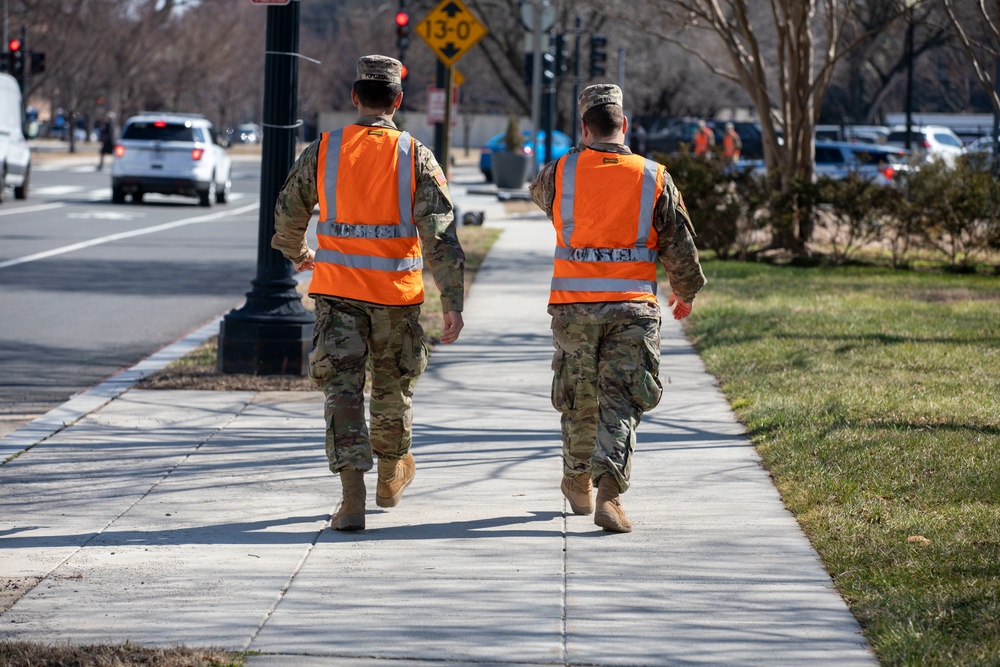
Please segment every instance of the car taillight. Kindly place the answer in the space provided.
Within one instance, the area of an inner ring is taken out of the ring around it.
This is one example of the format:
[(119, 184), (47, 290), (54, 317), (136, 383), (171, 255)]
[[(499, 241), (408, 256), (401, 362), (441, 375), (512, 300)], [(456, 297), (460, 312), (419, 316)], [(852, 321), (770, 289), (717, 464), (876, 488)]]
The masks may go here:
[(196, 148), (192, 150), (192, 159), (195, 161), (199, 161), (204, 153), (204, 149)]
[(163, 128), (167, 126), (167, 123), (164, 121), (155, 121), (154, 123), (154, 127), (159, 128)]
[(925, 140), (922, 142), (924, 150), (925, 149), (929, 149), (931, 148), (931, 144), (929, 141)]
[(892, 180), (894, 174), (894, 170), (892, 166), (887, 166), (880, 171), (887, 180)]
[(125, 153), (125, 148), (122, 144), (117, 144), (114, 150), (115, 156), (119, 158), (123, 157)]

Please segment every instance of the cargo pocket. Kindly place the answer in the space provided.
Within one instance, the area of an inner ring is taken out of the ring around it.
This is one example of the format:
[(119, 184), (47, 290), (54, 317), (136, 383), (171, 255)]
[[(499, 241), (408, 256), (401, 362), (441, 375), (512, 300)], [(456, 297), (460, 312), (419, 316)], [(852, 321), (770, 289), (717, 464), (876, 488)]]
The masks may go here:
[(328, 341), (329, 336), (328, 327), (331, 317), (329, 307), (317, 310), (312, 339), (312, 346), (309, 352), (309, 376), (320, 385), (333, 376), (335, 367), (334, 359)]
[(654, 344), (658, 345), (658, 340), (652, 341), (645, 339), (641, 349), (639, 363), (632, 387), (631, 403), (644, 412), (656, 406), (660, 401), (662, 394), (662, 385), (658, 376), (659, 366), (659, 348), (654, 348)]
[(425, 371), (428, 361), (429, 353), (423, 340), (424, 332), (418, 321), (407, 321), (405, 329), (401, 348), (400, 361), (400, 370), (403, 378), (417, 379)]
[(573, 409), (575, 402), (575, 395), (576, 379), (572, 376), (564, 350), (556, 350), (552, 362), (553, 377), (551, 393), (551, 401), (554, 408), (560, 412), (566, 412)]

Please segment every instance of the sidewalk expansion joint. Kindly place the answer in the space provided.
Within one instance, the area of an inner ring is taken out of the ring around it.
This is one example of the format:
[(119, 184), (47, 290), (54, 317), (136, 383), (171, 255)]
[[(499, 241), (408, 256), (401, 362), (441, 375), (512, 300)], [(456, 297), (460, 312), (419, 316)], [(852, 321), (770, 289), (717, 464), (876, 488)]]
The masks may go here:
[[(313, 539), (307, 548), (285, 583), (278, 592), (276, 598), (270, 607), (261, 619), (257, 627), (247, 640), (242, 649), (244, 651), (250, 651), (253, 643), (258, 637), (275, 612), (298, 575), (306, 563), (323, 533), (327, 528), (328, 524), (324, 524), (324, 527), (317, 531)], [(331, 516), (336, 511), (336, 507), (331, 510)]]

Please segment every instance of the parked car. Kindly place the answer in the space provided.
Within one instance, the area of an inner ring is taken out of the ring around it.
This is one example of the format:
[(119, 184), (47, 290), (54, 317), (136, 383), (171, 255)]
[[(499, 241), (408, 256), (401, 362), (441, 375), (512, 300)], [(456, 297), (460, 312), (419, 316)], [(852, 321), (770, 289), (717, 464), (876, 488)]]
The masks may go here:
[(207, 207), (215, 203), (227, 203), (230, 194), (232, 160), (219, 143), (212, 125), (206, 118), (196, 115), (169, 113), (148, 113), (128, 119), (115, 146), (112, 167), (112, 202), (122, 204), (129, 193), (137, 203), (148, 193), (191, 196), (198, 197), (201, 205)]
[(250, 144), (256, 144), (260, 143), (261, 137), (261, 130), (258, 125), (251, 123), (246, 123), (238, 126), (236, 133), (236, 139), (239, 143)]
[[(504, 141), (505, 131), (493, 136), (481, 149), (480, 168), (487, 182), (492, 180), (492, 152), (506, 151), (506, 145)], [(545, 152), (546, 135), (544, 131), (538, 132), (538, 142), (540, 149), (535, 151), (530, 131), (524, 130), (522, 134), (524, 138), (523, 149), (525, 153), (535, 155), (538, 166), (550, 161)], [(552, 138), (552, 160), (557, 160), (568, 152), (572, 146), (572, 141), (569, 136), (555, 129)]]
[[(914, 156), (921, 159), (925, 159), (934, 157), (942, 159), (947, 165), (953, 167), (957, 158), (965, 153), (965, 146), (955, 133), (947, 127), (929, 125), (918, 127), (911, 127), (911, 151)], [(906, 126), (897, 126), (892, 129), (887, 139), (887, 144), (900, 147), (906, 147)]]
[(8, 186), (13, 188), (15, 199), (27, 199), (30, 177), (31, 155), (25, 135), (25, 118), (20, 88), (15, 78), (7, 74), (0, 74), (0, 202), (5, 198)]
[(889, 128), (883, 126), (867, 125), (817, 125), (815, 129), (815, 139), (821, 141), (843, 141), (855, 143), (868, 143), (881, 145), (885, 144), (890, 132)]
[(891, 146), (879, 146), (863, 143), (815, 141), (815, 173), (819, 178), (824, 176), (836, 179), (842, 179), (853, 173), (883, 185), (891, 184), (895, 173), (906, 169), (909, 155), (905, 150)]

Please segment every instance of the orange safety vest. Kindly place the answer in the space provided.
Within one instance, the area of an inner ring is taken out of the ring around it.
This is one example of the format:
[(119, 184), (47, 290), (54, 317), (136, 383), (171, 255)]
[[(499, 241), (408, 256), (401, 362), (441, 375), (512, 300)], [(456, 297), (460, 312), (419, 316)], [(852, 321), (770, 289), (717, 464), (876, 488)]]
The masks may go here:
[(739, 150), (737, 147), (736, 139), (738, 135), (735, 136), (728, 132), (724, 135), (723, 142), (724, 156), (728, 159), (738, 158), (739, 154)]
[(409, 133), (380, 126), (352, 125), (337, 131), (322, 134), (318, 154), (317, 183), (320, 211), (317, 229), (318, 248), (309, 292), (392, 306), (417, 305), (424, 301), (421, 246), (413, 219), (413, 202), (416, 185), (413, 141)]
[(706, 128), (700, 128), (695, 134), (693, 138), (694, 148), (694, 155), (700, 155), (705, 153), (708, 151), (710, 144), (710, 131)]
[(664, 188), (665, 172), (662, 165), (637, 155), (617, 154), (588, 149), (581, 152), (568, 154), (557, 162), (553, 219), (557, 241), (549, 304), (563, 304), (585, 302), (616, 302), (636, 300), (656, 301), (657, 232), (653, 226), (654, 208)]

